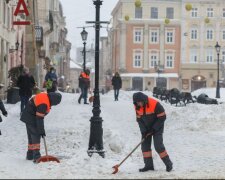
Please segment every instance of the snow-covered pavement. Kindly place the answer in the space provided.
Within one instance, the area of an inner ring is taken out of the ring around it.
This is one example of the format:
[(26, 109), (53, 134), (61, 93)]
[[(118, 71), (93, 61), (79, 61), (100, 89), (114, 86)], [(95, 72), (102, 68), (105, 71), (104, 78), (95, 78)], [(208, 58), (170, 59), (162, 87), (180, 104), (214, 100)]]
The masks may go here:
[[(216, 105), (188, 104), (187, 107), (175, 107), (163, 102), (167, 115), (167, 119), (165, 125), (164, 142), (168, 152), (174, 164), (174, 170), (169, 173), (165, 171), (165, 166), (161, 161), (157, 153), (153, 150), (154, 165), (156, 170), (153, 172), (139, 173), (138, 169), (144, 166), (140, 147), (119, 169), (120, 171), (115, 175), (111, 174), (113, 170), (112, 167), (120, 162), (140, 141), (140, 134), (138, 125), (136, 121), (134, 109), (132, 102), (132, 96), (133, 92), (126, 92), (122, 91), (118, 102), (113, 102), (113, 91), (101, 96), (101, 117), (103, 118), (104, 146), (106, 153), (105, 160), (95, 153), (91, 158), (87, 156), (90, 128), (90, 119), (92, 115), (92, 105), (77, 104), (78, 94), (63, 94), (63, 99), (61, 104), (52, 108), (51, 112), (45, 119), (45, 125), (49, 154), (59, 157), (61, 160), (61, 164), (53, 163), (42, 163), (37, 165), (25, 160), (27, 144), (25, 125), (19, 119), (19, 103), (15, 105), (6, 105), (9, 114), (7, 118), (3, 118), (4, 122), (0, 124), (1, 129), (3, 134), (0, 138), (0, 178), (53, 178), (57, 179), (68, 178), (133, 178), (225, 178), (225, 152), (223, 147), (225, 140), (225, 104)], [(225, 90), (221, 89), (221, 99), (225, 101)], [(44, 156), (44, 149), (42, 144), (41, 151)], [(148, 95), (152, 95), (149, 91)]]

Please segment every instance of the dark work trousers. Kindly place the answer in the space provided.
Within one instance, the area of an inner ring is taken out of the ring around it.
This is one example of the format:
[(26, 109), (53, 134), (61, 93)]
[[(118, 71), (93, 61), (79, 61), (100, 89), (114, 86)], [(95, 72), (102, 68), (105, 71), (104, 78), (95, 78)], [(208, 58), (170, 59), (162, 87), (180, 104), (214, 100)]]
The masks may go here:
[(119, 91), (119, 89), (114, 89), (114, 93), (115, 101), (118, 101)]
[(78, 101), (79, 101), (80, 104), (82, 97), (84, 99), (84, 103), (87, 103), (88, 92), (88, 88), (81, 88), (81, 94)]
[(29, 100), (29, 97), (27, 96), (20, 96), (21, 102), (21, 114), (25, 108), (25, 107), (27, 104)]
[(33, 158), (34, 160), (38, 159), (41, 155), (40, 154), (40, 140), (41, 136), (39, 134), (37, 127), (33, 125), (27, 124), (26, 125), (28, 140), (28, 150), (29, 152), (33, 152)]
[(151, 151), (152, 136), (153, 138), (154, 142), (154, 146), (156, 151), (159, 155), (162, 160), (165, 164), (166, 166), (171, 162), (167, 153), (165, 147), (163, 143), (163, 131), (164, 127), (163, 127), (158, 131), (156, 132), (151, 136), (148, 136), (142, 144), (142, 150), (144, 157), (144, 161), (146, 165), (146, 163), (145, 154), (147, 153), (151, 154), (152, 150)]

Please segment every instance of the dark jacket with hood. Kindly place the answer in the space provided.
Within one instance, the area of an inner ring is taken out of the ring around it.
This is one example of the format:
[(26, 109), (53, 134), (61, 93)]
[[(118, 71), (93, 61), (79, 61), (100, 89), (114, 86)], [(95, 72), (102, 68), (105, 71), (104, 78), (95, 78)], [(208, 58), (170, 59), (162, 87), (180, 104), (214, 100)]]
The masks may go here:
[(33, 77), (33, 76), (28, 73), (26, 74), (20, 75), (17, 82), (17, 86), (21, 89), (19, 89), (19, 94), (20, 96), (24, 96), (31, 97), (32, 95), (32, 89), (33, 89), (35, 85), (35, 81)]
[[(156, 100), (152, 98), (151, 98), (144, 94), (140, 92), (137, 93), (134, 93), (133, 98), (133, 104), (134, 102), (137, 117), (137, 121), (139, 125), (142, 135), (146, 135), (147, 133), (154, 132), (152, 133), (160, 131), (163, 133), (164, 123), (165, 119), (166, 121), (166, 116), (165, 111), (162, 105)], [(144, 107), (139, 107), (137, 104), (137, 102), (142, 102), (144, 103)]]
[(114, 89), (121, 89), (122, 87), (122, 81), (120, 76), (113, 76), (112, 80), (112, 84)]
[(33, 126), (37, 127), (38, 130), (40, 134), (43, 134), (44, 132), (44, 117), (49, 113), (52, 106), (58, 105), (61, 101), (62, 96), (61, 95), (60, 93), (56, 93), (53, 92), (49, 93), (42, 93), (38, 94), (30, 99), (26, 107), (22, 113), (21, 117), (21, 121), (22, 121), (27, 124), (33, 125)]

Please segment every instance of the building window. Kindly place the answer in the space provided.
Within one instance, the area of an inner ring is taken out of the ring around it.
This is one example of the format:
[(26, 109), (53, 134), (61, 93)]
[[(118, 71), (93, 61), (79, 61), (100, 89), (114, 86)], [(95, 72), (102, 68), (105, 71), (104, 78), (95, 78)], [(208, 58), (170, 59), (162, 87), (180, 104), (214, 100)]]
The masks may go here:
[(8, 6), (7, 10), (8, 8), (7, 15), (7, 28), (10, 28), (10, 8)]
[(213, 30), (207, 30), (207, 34), (206, 39), (209, 40), (213, 40)]
[(222, 40), (225, 41), (225, 30), (223, 30), (222, 33)]
[(225, 17), (225, 8), (223, 8), (223, 17)]
[(191, 40), (197, 40), (198, 39), (198, 35), (197, 37), (198, 33), (197, 29), (192, 29), (191, 32)]
[(222, 51), (222, 63), (225, 64), (225, 51)]
[(213, 8), (207, 8), (207, 17), (213, 17)]
[(143, 39), (143, 30), (139, 28), (135, 28), (137, 29), (134, 29), (134, 43), (142, 43)]
[(166, 63), (166, 68), (174, 68), (174, 54), (172, 53), (167, 53), (166, 56), (166, 62), (165, 65)]
[(197, 51), (195, 50), (191, 50), (190, 59), (190, 63), (197, 63), (198, 61)]
[(192, 8), (191, 15), (191, 17), (198, 17), (198, 8)]
[(142, 18), (142, 7), (135, 7), (135, 18), (140, 19)]
[(206, 55), (206, 62), (209, 63), (213, 63), (213, 50), (207, 50)]
[(167, 44), (171, 44), (174, 43), (174, 37), (175, 39), (174, 35), (174, 31), (172, 30), (167, 30), (166, 33), (166, 42)]
[(7, 9), (6, 8), (6, 4), (4, 0), (3, 5), (3, 24), (6, 25), (6, 17), (7, 19), (6, 13)]
[(170, 19), (174, 19), (174, 8), (169, 7), (167, 8), (166, 9), (166, 18)]
[(158, 53), (156, 52), (151, 52), (149, 55), (150, 59), (149, 60), (149, 67), (151, 68), (155, 68), (157, 66), (158, 62)]
[(133, 67), (136, 68), (141, 68), (142, 66), (142, 52), (140, 51), (134, 51), (133, 60)]
[(155, 29), (156, 30), (153, 29), (151, 30), (150, 31), (150, 43), (157, 44), (158, 44), (159, 40), (159, 30)]
[(156, 7), (151, 7), (151, 19), (158, 19), (158, 8)]

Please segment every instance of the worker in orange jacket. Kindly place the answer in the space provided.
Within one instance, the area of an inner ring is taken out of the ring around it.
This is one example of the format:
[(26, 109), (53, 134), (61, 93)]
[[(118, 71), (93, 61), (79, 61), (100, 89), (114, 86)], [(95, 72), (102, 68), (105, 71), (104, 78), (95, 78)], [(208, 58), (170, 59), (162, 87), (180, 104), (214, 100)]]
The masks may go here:
[(28, 138), (28, 149), (26, 159), (28, 160), (32, 160), (35, 164), (40, 157), (41, 157), (40, 150), (40, 138), (46, 136), (45, 132), (44, 123), (44, 117), (49, 113), (52, 106), (58, 105), (61, 101), (62, 97), (60, 93), (51, 92), (49, 93), (41, 93), (36, 95), (30, 99), (26, 107), (22, 113), (21, 117), (21, 121), (22, 121), (27, 124), (26, 125), (27, 132)]
[(82, 97), (84, 100), (84, 104), (89, 104), (87, 103), (88, 93), (88, 89), (90, 89), (90, 71), (91, 70), (87, 69), (85, 71), (80, 74), (79, 79), (79, 86), (81, 90), (81, 94), (78, 100), (79, 105), (81, 102)]
[(142, 133), (142, 138), (145, 138), (145, 140), (142, 144), (142, 151), (145, 165), (146, 166), (138, 171), (143, 172), (150, 170), (154, 170), (154, 166), (153, 163), (151, 146), (152, 140), (152, 136), (154, 140), (154, 145), (155, 149), (166, 166), (166, 170), (169, 172), (171, 171), (173, 167), (173, 163), (171, 161), (163, 143), (163, 139), (164, 123), (166, 119), (166, 116), (165, 111), (162, 105), (156, 100), (150, 97), (149, 97), (141, 92), (138, 92), (133, 94), (133, 102), (135, 106), (137, 121), (139, 125), (141, 133)]

